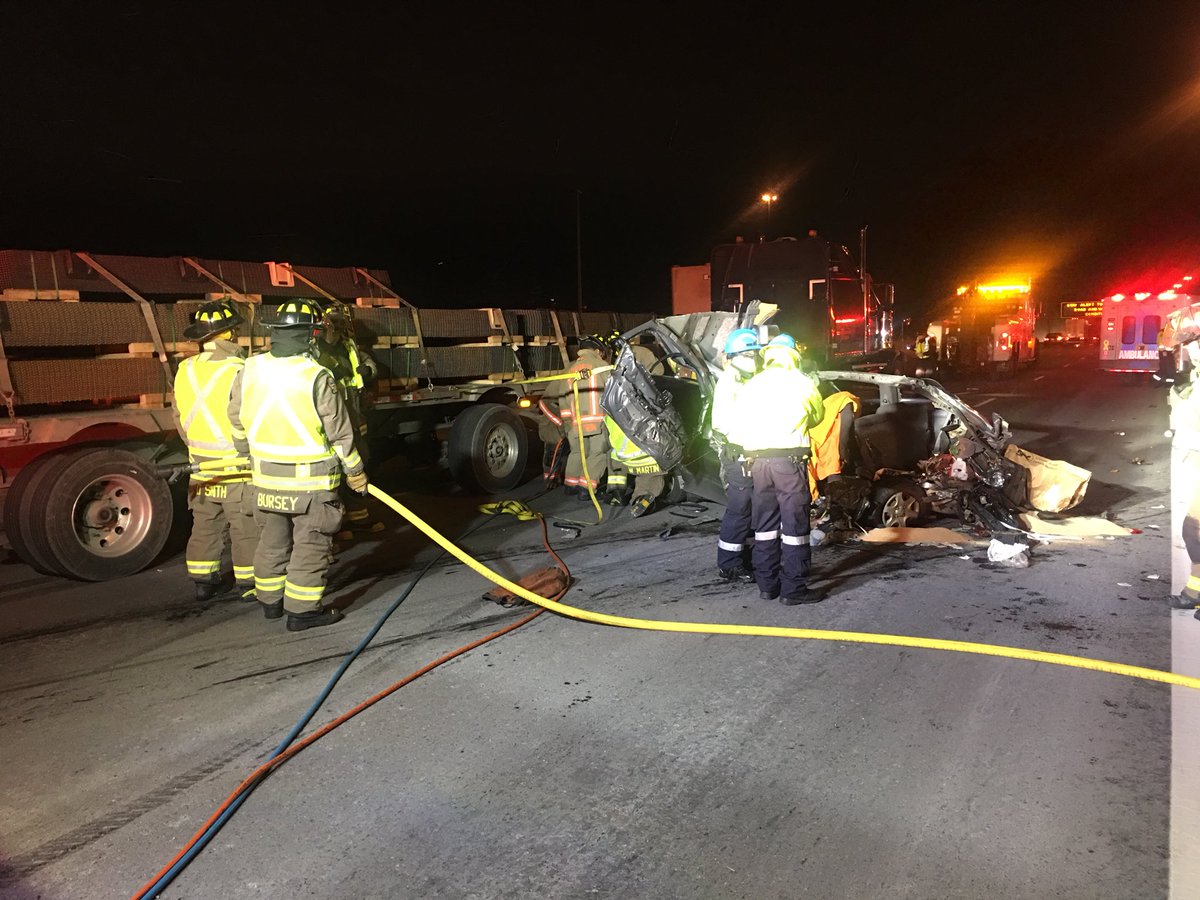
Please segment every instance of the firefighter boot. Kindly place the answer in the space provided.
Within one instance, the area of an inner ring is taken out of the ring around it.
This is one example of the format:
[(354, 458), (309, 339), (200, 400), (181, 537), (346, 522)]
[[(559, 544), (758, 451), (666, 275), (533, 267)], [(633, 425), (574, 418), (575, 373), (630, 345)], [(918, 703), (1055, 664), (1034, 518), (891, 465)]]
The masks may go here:
[(288, 631), (298, 632), (312, 628), (320, 627), (336, 623), (344, 618), (343, 613), (338, 609), (330, 607), (323, 607), (316, 610), (298, 614), (289, 612), (286, 627)]
[(205, 602), (216, 598), (223, 594), (226, 590), (225, 585), (219, 582), (195, 582), (195, 599), (199, 602)]
[(264, 617), (269, 620), (280, 619), (283, 615), (283, 602), (282, 598), (274, 602), (263, 604)]

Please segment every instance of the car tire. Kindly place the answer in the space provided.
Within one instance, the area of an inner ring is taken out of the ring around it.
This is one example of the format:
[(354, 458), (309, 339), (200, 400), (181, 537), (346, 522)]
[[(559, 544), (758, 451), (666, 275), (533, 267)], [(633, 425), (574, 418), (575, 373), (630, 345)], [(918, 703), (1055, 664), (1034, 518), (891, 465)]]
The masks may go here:
[(95, 447), (73, 453), (51, 484), (42, 484), (37, 494), (44, 495), (44, 530), (48, 548), (57, 566), (64, 575), (84, 581), (102, 581), (134, 574), (149, 565), (161, 552), (171, 532), (175, 506), (170, 489), (136, 453), (111, 447)]
[(878, 480), (872, 492), (872, 509), (875, 522), (882, 527), (912, 527), (928, 519), (931, 508), (926, 492), (917, 484), (909, 479), (888, 477)]
[(447, 463), (456, 482), (467, 490), (497, 493), (515, 488), (525, 478), (529, 459), (529, 434), (524, 420), (508, 407), (500, 404), (484, 403), (467, 408), (454, 420), (447, 444)]

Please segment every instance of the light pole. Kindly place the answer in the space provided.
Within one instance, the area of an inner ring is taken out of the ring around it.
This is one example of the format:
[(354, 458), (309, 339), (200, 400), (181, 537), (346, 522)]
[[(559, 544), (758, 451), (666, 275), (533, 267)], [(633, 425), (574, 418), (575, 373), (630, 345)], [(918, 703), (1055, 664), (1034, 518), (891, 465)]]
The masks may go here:
[(772, 205), (779, 199), (777, 194), (772, 192), (764, 192), (759, 199), (766, 204), (766, 228), (764, 234), (764, 239), (766, 236), (766, 231), (769, 231)]

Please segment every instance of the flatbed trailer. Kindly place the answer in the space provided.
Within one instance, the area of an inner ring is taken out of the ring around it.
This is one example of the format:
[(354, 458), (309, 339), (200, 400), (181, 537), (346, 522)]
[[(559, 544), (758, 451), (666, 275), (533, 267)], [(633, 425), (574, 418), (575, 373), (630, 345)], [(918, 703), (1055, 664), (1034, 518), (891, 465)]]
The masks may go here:
[(536, 396), (545, 386), (526, 380), (563, 369), (582, 334), (630, 329), (652, 314), (497, 309), (418, 309), (393, 290), (387, 272), (359, 267), (337, 268), (177, 257), (149, 258), (56, 251), (0, 250), (0, 478), (5, 489), (3, 522), (8, 541), (19, 557), (40, 572), (93, 581), (122, 577), (147, 567), (163, 550), (173, 529), (186, 525), (186, 484), (167, 485), (155, 472), (186, 461), (186, 450), (175, 431), (172, 382), (179, 361), (201, 349), (181, 336), (200, 304), (216, 299), (234, 301), (245, 316), (236, 338), (249, 353), (266, 350), (269, 340), (262, 309), (296, 296), (344, 303), (352, 309), (357, 343), (377, 360), (381, 374), (362, 402), (373, 443), (443, 446), (451, 474), (468, 489), (497, 493), (517, 485), (527, 473), (536, 448)]

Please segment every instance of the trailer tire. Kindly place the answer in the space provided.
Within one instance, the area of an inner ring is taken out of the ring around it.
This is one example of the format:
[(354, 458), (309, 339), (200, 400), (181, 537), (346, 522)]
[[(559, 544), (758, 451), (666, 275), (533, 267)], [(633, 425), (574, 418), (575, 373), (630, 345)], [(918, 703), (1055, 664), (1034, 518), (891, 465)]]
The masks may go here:
[(41, 503), (49, 487), (39, 492), (40, 486), (52, 484), (70, 459), (70, 452), (52, 451), (38, 457), (21, 469), (8, 492), (5, 503), (3, 524), (8, 538), (17, 555), (38, 573), (46, 575), (61, 575), (49, 551), (45, 535)]
[(173, 498), (166, 482), (156, 476), (138, 454), (110, 447), (99, 447), (75, 452), (46, 492), (44, 505), (45, 533), (51, 555), (64, 575), (84, 581), (102, 581), (134, 574), (149, 565), (161, 552), (169, 536), (174, 516)]
[(879, 525), (883, 527), (912, 527), (929, 518), (931, 507), (926, 492), (916, 483), (906, 478), (886, 477), (876, 482), (872, 495), (874, 515)]
[(480, 490), (487, 493), (499, 493), (516, 487), (524, 479), (529, 461), (529, 436), (524, 420), (508, 407), (500, 404), (485, 403), (471, 406), (458, 415), (453, 423), (447, 444), (447, 462), (454, 480), (467, 490)]

